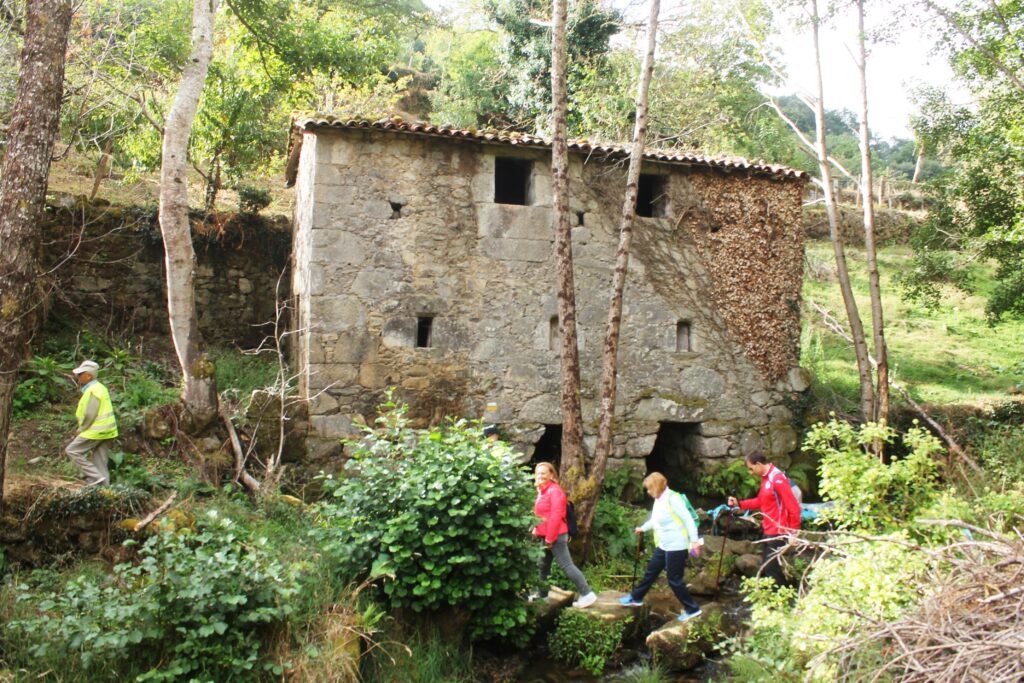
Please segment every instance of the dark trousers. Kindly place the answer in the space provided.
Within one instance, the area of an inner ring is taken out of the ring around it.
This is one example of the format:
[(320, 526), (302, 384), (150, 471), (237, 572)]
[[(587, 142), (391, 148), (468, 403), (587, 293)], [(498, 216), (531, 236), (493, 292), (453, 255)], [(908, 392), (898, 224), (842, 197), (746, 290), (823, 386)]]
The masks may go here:
[(668, 551), (656, 547), (648, 563), (643, 577), (638, 585), (632, 590), (631, 597), (636, 601), (642, 601), (644, 597), (662, 571), (666, 571), (668, 585), (682, 605), (687, 613), (697, 612), (700, 608), (689, 592), (683, 578), (688, 555), (688, 550)]
[(782, 567), (780, 562), (780, 558), (776, 553), (787, 544), (788, 540), (786, 536), (778, 535), (766, 535), (762, 543), (762, 567), (760, 572), (762, 576), (771, 578), (775, 581), (777, 585), (782, 585), (784, 580)]

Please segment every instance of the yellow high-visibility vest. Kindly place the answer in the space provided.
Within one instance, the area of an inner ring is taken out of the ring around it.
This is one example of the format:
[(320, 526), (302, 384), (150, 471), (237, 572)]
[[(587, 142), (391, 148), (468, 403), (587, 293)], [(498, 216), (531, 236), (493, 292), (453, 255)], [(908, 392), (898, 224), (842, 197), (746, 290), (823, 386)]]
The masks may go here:
[(90, 398), (94, 396), (99, 400), (100, 406), (96, 418), (87, 430), (83, 431), (78, 435), (84, 438), (97, 440), (110, 439), (118, 436), (118, 431), (109, 392), (106, 387), (97, 381), (93, 381), (83, 392), (76, 410), (76, 417), (80, 427), (83, 423)]

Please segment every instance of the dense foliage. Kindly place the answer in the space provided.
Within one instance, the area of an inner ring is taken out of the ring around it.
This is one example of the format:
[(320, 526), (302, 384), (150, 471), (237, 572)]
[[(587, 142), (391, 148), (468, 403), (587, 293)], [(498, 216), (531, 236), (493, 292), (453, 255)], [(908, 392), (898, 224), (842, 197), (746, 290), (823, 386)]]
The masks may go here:
[(582, 610), (566, 610), (559, 615), (555, 630), (551, 634), (548, 642), (552, 655), (561, 662), (573, 666), (577, 666), (596, 676), (600, 676), (621, 643), (622, 637), (629, 620), (609, 620)]
[(314, 536), (342, 574), (351, 577), (381, 579), (383, 596), (390, 605), (422, 612), (456, 607), (471, 612), (470, 634), (474, 639), (498, 637), (522, 640), (527, 617), (523, 596), (536, 578), (535, 545), (530, 539), (533, 492), (528, 472), (518, 465), (516, 454), (505, 444), (484, 439), (480, 427), (458, 420), (430, 430), (411, 430), (404, 416), (406, 407), (390, 402), (376, 429), (367, 429), (364, 440), (350, 445), (354, 451), (344, 478), (327, 482), (330, 498), (316, 507), (320, 525)]
[(1020, 173), (1024, 165), (1024, 79), (1024, 58), (1019, 47), (1024, 36), (1024, 3), (1014, 0), (981, 4), (965, 0), (958, 2), (937, 22), (941, 28), (940, 47), (947, 55), (960, 83), (970, 90), (973, 101), (970, 105), (959, 104), (956, 97), (938, 89), (919, 92), (920, 116), (916, 127), (932, 152), (950, 161), (949, 171), (935, 180), (930, 188), (935, 208), (913, 239), (918, 263), (903, 278), (909, 294), (920, 301), (935, 304), (939, 299), (939, 284), (950, 283), (972, 292), (979, 288), (972, 275), (972, 266), (980, 260), (991, 259), (997, 264), (997, 285), (986, 292), (988, 316), (993, 323), (1005, 317), (1024, 317), (1024, 184)]
[(273, 664), (261, 661), (260, 652), (267, 626), (289, 615), (303, 568), (301, 561), (289, 567), (277, 561), (265, 538), (248, 537), (235, 523), (212, 510), (197, 521), (195, 531), (165, 532), (149, 538), (141, 547), (138, 562), (116, 566), (112, 578), (83, 574), (48, 592), (35, 590), (28, 583), (20, 586), (23, 616), (5, 625), (6, 643), (20, 643), (21, 650), (7, 653), (10, 659), (32, 669), (44, 664), (66, 672), (79, 671), (86, 680), (123, 680), (130, 671), (141, 681), (222, 680), (253, 677)]

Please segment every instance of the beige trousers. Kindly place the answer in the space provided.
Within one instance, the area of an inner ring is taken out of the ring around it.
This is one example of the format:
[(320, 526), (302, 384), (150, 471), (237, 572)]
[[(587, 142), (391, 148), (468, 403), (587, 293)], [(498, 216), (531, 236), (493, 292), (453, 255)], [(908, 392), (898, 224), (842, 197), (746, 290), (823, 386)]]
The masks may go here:
[(108, 458), (110, 451), (109, 444), (113, 439), (98, 440), (85, 438), (81, 436), (77, 436), (66, 448), (66, 452), (73, 462), (78, 465), (87, 486), (102, 485), (109, 485)]

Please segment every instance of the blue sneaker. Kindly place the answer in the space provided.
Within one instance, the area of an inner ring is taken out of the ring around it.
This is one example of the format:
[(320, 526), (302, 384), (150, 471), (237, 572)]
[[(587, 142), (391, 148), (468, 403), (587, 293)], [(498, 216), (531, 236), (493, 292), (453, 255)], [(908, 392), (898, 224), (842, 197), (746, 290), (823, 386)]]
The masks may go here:
[(680, 622), (685, 622), (689, 620), (697, 617), (703, 614), (703, 610), (699, 609), (697, 611), (690, 613), (683, 613), (676, 619)]
[(642, 606), (644, 602), (635, 600), (632, 598), (631, 594), (628, 594), (618, 600), (621, 605), (633, 607)]

